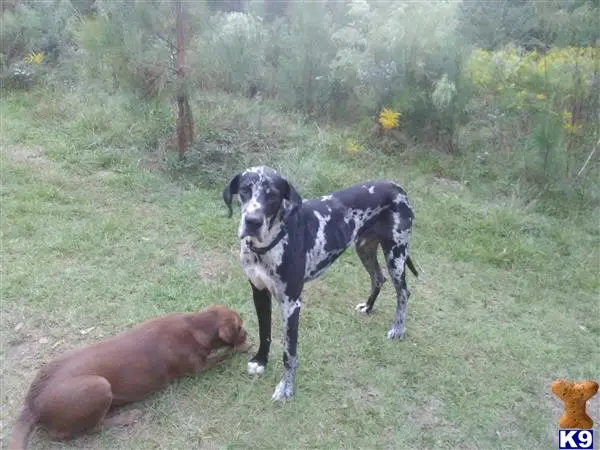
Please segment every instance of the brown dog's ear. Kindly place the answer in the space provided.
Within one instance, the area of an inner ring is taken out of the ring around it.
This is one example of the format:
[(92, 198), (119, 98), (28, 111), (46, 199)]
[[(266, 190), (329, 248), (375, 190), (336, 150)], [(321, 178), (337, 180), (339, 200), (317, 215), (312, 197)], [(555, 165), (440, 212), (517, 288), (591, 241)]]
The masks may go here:
[(228, 317), (220, 323), (218, 334), (220, 339), (224, 342), (230, 344), (235, 344), (238, 338), (239, 334), (241, 330), (241, 322), (232, 317)]
[(222, 194), (223, 199), (228, 208), (228, 217), (231, 217), (233, 212), (232, 209), (232, 200), (234, 195), (238, 194), (240, 174), (238, 174), (233, 177), (225, 187)]

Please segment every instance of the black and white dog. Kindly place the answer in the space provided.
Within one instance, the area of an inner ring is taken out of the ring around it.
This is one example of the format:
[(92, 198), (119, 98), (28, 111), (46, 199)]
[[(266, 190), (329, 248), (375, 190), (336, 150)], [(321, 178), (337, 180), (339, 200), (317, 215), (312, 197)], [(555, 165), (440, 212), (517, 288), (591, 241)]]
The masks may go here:
[(299, 317), (304, 283), (321, 276), (349, 246), (356, 244), (356, 250), (371, 279), (371, 292), (366, 302), (358, 304), (356, 308), (363, 314), (371, 311), (385, 279), (377, 259), (378, 245), (382, 247), (390, 274), (397, 293), (397, 304), (395, 318), (387, 334), (389, 339), (401, 339), (404, 334), (406, 309), (409, 296), (405, 276), (405, 267), (418, 274), (407, 252), (414, 214), (406, 193), (399, 185), (388, 181), (373, 181), (365, 182), (314, 200), (303, 200), (294, 187), (276, 171), (266, 166), (250, 168), (234, 176), (223, 191), (223, 198), (229, 209), (229, 218), (232, 214), (232, 199), (238, 197), (241, 207), (241, 219), (238, 233), (241, 240), (241, 265), (252, 287), (253, 297), (258, 318), (260, 343), (258, 351), (248, 364), (248, 373), (262, 373), (267, 365), (271, 341), (271, 296), (275, 297), (279, 304), (283, 322), (284, 340), (283, 362), (286, 370), (273, 395), (273, 400), (286, 400), (294, 395), (296, 369), (298, 365), (297, 349)]

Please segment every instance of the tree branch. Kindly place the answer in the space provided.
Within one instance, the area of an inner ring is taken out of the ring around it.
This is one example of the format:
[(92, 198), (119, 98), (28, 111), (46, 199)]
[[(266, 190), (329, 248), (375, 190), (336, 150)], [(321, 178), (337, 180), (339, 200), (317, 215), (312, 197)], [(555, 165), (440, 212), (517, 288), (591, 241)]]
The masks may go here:
[(577, 178), (581, 175), (591, 159), (594, 154), (598, 148), (600, 144), (600, 138), (588, 156), (586, 160), (581, 168), (577, 174), (576, 177)]
[(176, 51), (177, 49), (176, 45), (171, 41), (167, 38), (163, 36), (159, 33), (157, 31), (156, 35), (157, 37), (165, 43), (166, 43), (168, 47), (172, 50)]

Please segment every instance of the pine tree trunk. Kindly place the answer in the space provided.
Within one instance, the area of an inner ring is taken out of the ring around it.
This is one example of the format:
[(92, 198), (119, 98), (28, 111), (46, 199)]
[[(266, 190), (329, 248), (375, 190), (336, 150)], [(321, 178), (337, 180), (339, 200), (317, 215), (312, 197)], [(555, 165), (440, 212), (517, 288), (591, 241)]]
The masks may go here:
[(189, 97), (185, 78), (184, 61), (184, 40), (183, 17), (183, 9), (181, 0), (175, 0), (176, 20), (176, 35), (177, 57), (177, 73), (179, 80), (177, 98), (178, 114), (176, 126), (177, 138), (177, 147), (180, 160), (184, 159), (185, 152), (187, 148), (194, 140), (194, 129), (193, 118), (189, 102)]

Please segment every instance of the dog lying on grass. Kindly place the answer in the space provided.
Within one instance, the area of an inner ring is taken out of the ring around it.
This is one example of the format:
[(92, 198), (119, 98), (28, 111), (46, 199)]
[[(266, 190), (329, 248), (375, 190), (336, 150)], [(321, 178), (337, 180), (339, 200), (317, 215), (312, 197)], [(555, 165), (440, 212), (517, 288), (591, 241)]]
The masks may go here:
[(128, 403), (138, 401), (159, 390), (176, 378), (206, 370), (218, 364), (237, 351), (247, 351), (246, 334), (241, 318), (237, 312), (223, 306), (212, 306), (195, 313), (176, 313), (148, 320), (133, 328), (116, 336), (89, 346), (69, 351), (48, 363), (38, 372), (26, 396), (23, 408), (14, 426), (8, 450), (21, 450), (25, 448), (29, 435), (36, 425), (44, 425), (54, 439), (68, 439), (81, 432), (94, 431), (113, 426), (126, 426), (138, 420), (142, 414), (138, 409), (106, 416), (112, 408)]

